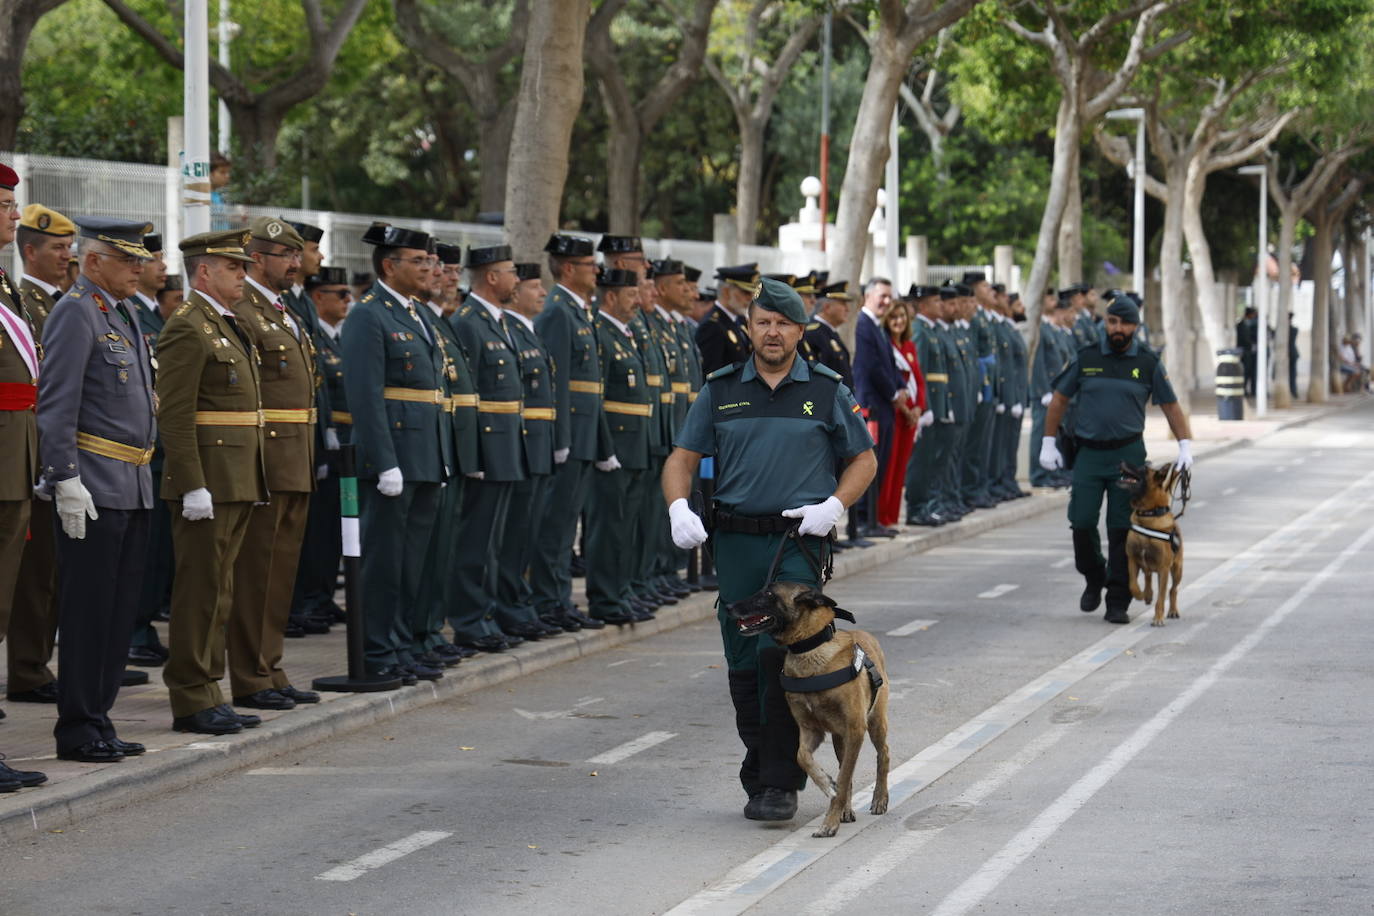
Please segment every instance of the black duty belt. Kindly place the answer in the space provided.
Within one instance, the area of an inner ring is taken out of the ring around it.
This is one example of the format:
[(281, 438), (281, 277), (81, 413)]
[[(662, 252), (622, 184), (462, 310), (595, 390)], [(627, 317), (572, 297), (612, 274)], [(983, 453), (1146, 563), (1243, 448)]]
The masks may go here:
[(712, 514), (713, 529), (720, 532), (762, 535), (784, 533), (798, 525), (798, 520), (775, 516), (755, 517), (735, 514), (716, 505)]
[(1108, 440), (1077, 438), (1078, 447), (1094, 450), (1113, 450), (1134, 444), (1142, 439), (1142, 434), (1138, 433), (1124, 438)]

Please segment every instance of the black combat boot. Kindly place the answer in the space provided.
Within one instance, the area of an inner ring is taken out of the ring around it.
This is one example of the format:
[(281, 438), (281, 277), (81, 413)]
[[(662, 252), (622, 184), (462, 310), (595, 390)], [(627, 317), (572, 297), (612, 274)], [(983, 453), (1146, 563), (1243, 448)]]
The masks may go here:
[(1096, 529), (1082, 529), (1074, 528), (1072, 534), (1076, 570), (1085, 577), (1085, 588), (1080, 599), (1080, 609), (1085, 612), (1095, 611), (1100, 605), (1102, 600), (1102, 591), (1107, 579), (1106, 565), (1100, 551), (1100, 540)]
[(1106, 591), (1106, 612), (1104, 618), (1107, 622), (1121, 624), (1129, 623), (1128, 609), (1132, 598), (1129, 580), (1129, 571), (1125, 545), (1129, 532), (1129, 528), (1108, 528), (1108, 553)]

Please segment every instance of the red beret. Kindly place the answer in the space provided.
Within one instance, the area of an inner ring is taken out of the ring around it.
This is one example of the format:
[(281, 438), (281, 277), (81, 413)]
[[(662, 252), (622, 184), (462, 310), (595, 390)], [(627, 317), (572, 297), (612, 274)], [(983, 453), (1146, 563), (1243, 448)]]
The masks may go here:
[(0, 188), (8, 190), (13, 190), (20, 180), (18, 174), (10, 167), (0, 163)]

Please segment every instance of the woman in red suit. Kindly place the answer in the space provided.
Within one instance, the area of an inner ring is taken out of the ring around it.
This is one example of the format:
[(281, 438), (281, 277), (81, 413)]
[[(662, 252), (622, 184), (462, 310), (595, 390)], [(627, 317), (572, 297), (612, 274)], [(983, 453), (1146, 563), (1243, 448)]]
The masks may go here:
[(905, 302), (897, 301), (885, 314), (882, 324), (891, 344), (891, 353), (906, 384), (906, 399), (898, 401), (895, 419), (893, 452), (880, 491), (878, 511), (878, 524), (890, 527), (898, 523), (902, 506), (902, 497), (908, 464), (927, 404), (926, 388), (911, 330), (911, 312)]

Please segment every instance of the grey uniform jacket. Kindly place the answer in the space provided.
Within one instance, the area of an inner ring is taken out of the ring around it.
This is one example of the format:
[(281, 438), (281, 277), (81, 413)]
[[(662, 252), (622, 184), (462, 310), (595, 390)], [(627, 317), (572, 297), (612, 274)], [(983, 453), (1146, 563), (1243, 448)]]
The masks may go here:
[(129, 321), (83, 274), (54, 308), (44, 327), (45, 367), (38, 383), (40, 464), (48, 490), (58, 482), (78, 475), (97, 506), (117, 510), (151, 509), (155, 496), (150, 465), (123, 460), (99, 452), (123, 451), (110, 444), (126, 446), (138, 451), (151, 450), (157, 437), (151, 364), (137, 316), (138, 305), (124, 304)]

